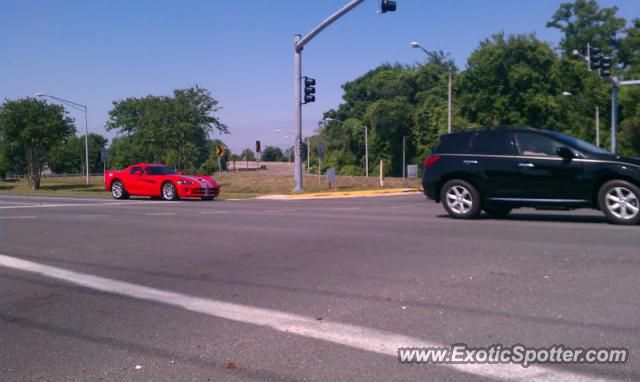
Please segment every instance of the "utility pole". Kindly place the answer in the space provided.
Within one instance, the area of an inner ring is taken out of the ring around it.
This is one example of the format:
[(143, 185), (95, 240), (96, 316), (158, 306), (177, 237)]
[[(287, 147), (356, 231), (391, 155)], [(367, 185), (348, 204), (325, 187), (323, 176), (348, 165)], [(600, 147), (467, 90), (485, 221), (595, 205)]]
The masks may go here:
[[(294, 79), (295, 83), (294, 87), (295, 103), (294, 111), (295, 131), (295, 145), (294, 178), (295, 184), (293, 192), (298, 193), (303, 192), (302, 164), (301, 158), (300, 147), (302, 136), (302, 77), (301, 73), (302, 59), (302, 51), (305, 45), (307, 44), (323, 30), (357, 6), (365, 0), (353, 0), (331, 15), (310, 31), (307, 35), (303, 37), (299, 34), (294, 35)], [(393, 0), (381, 0), (380, 13), (392, 12), (396, 10), (396, 2)]]
[(600, 147), (600, 131), (599, 112), (599, 106), (595, 106), (595, 113), (596, 133), (596, 146)]
[(402, 162), (402, 167), (403, 165), (402, 172), (402, 178), (404, 179), (406, 175), (406, 136), (403, 136), (403, 143)]
[(452, 77), (452, 73), (451, 68), (449, 65), (448, 76), (448, 125), (447, 123), (448, 129), (448, 133), (451, 133), (452, 129)]
[(307, 137), (307, 175), (311, 174), (310, 173), (310, 137)]
[(366, 177), (369, 177), (369, 167), (368, 148), (368, 128), (365, 124), (364, 128), (365, 130), (365, 171)]

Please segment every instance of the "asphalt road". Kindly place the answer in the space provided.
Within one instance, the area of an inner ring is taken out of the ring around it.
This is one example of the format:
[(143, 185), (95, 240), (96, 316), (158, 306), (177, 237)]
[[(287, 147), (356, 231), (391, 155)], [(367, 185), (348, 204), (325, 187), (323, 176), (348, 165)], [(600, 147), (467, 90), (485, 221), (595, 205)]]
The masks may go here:
[[(300, 381), (368, 381), (411, 380), (432, 381), (535, 380), (640, 380), (640, 227), (609, 226), (598, 212), (549, 213), (521, 210), (505, 220), (456, 221), (445, 216), (441, 206), (425, 200), (421, 195), (324, 200), (269, 201), (264, 200), (163, 202), (142, 200), (114, 201), (110, 199), (0, 196), (0, 272), (0, 381), (127, 381)], [(463, 343), (476, 347), (496, 344), (547, 347), (557, 343), (575, 347), (625, 347), (631, 350), (631, 361), (623, 365), (559, 365), (526, 368), (495, 365), (484, 368), (400, 364), (394, 354), (399, 341), (424, 340), (404, 346)]]

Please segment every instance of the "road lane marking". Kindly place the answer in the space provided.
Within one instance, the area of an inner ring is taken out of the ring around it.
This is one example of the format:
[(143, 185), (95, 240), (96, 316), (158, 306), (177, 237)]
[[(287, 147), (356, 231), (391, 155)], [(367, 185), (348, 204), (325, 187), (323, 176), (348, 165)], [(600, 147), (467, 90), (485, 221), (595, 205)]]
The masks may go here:
[(146, 213), (143, 215), (148, 216), (173, 216), (177, 214), (173, 212), (159, 212), (157, 213)]
[(32, 215), (28, 215), (30, 216), (6, 216), (0, 217), (0, 219), (33, 219), (37, 217), (38, 216)]
[(0, 203), (3, 204), (20, 205), (30, 205), (35, 204), (37, 203), (31, 202), (19, 202), (1, 201), (0, 199)]
[(100, 217), (110, 217), (110, 215), (104, 214), (81, 214), (76, 216), (79, 218), (83, 218)]
[(206, 215), (223, 214), (228, 214), (231, 212), (227, 211), (201, 211), (200, 214), (202, 215)]
[(129, 206), (149, 206), (165, 204), (171, 203), (172, 204), (177, 202), (172, 201), (168, 202), (156, 201), (122, 201), (118, 202), (89, 203), (74, 203), (46, 204), (28, 205), (6, 206), (0, 206), (0, 209), (11, 209), (34, 208), (45, 208), (68, 207), (81, 207), (108, 206), (118, 205)]
[(33, 200), (45, 199), (50, 200), (59, 200), (63, 201), (67, 200), (80, 201), (108, 201), (113, 199), (107, 198), (84, 198), (62, 197), (56, 197), (33, 195), (34, 196), (22, 195), (14, 195), (0, 194), (0, 199), (10, 199)]
[[(360, 326), (335, 322), (327, 320), (319, 321), (316, 318), (279, 311), (199, 297), (163, 290), (45, 265), (0, 254), (0, 266), (16, 270), (34, 273), (91, 289), (113, 294), (179, 307), (190, 311), (243, 323), (272, 328), (277, 331), (325, 341), (383, 355), (397, 357), (398, 347), (430, 347), (445, 346), (422, 339)], [(566, 370), (543, 367), (535, 365), (526, 368), (512, 364), (499, 365), (493, 364), (450, 364), (441, 366), (472, 375), (502, 380), (551, 381), (613, 381), (613, 379), (598, 378), (592, 375), (579, 374)]]

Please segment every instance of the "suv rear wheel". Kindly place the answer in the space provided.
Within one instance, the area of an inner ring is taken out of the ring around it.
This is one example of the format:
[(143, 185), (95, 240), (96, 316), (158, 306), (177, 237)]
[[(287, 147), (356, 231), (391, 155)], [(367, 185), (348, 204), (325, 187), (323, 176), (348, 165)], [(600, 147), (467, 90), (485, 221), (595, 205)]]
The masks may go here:
[(501, 219), (506, 217), (512, 210), (512, 208), (507, 206), (497, 206), (494, 205), (490, 206), (486, 206), (484, 207), (484, 211), (491, 217), (495, 219)]
[(463, 180), (456, 179), (447, 182), (443, 187), (441, 191), (441, 199), (445, 209), (451, 217), (461, 219), (469, 219), (476, 218), (479, 216), (481, 209), (481, 196), (477, 189), (469, 183)]
[(601, 187), (598, 195), (599, 205), (601, 209), (609, 220), (613, 223), (620, 224), (632, 225), (640, 223), (640, 189), (633, 184), (626, 181), (619, 180), (615, 180), (606, 183)]

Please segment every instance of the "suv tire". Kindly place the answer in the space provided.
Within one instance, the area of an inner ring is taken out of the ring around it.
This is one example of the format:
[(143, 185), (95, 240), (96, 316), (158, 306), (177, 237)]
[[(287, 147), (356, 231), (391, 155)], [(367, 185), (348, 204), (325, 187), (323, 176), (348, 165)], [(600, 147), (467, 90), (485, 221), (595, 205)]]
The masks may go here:
[(598, 200), (601, 211), (602, 210), (609, 221), (615, 224), (634, 225), (640, 223), (640, 188), (629, 182), (621, 180), (614, 180), (606, 183), (600, 188), (598, 195)]
[(507, 206), (486, 206), (482, 209), (492, 218), (497, 219), (502, 219), (506, 217), (512, 210), (512, 208)]
[(441, 200), (445, 209), (450, 216), (457, 219), (473, 219), (479, 216), (481, 209), (481, 195), (475, 187), (466, 181), (458, 179), (447, 181), (441, 190)]

